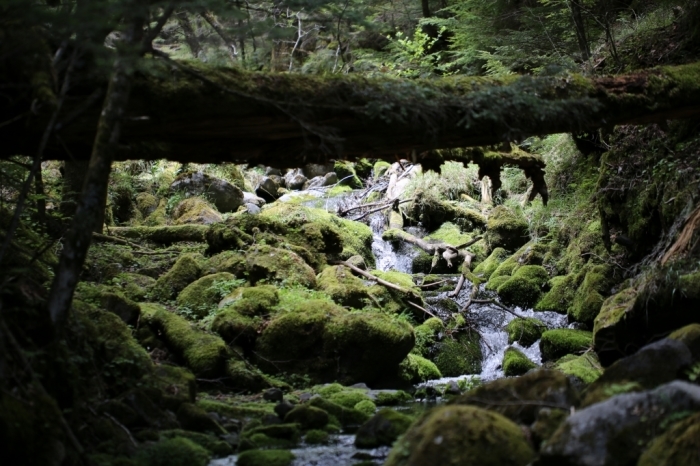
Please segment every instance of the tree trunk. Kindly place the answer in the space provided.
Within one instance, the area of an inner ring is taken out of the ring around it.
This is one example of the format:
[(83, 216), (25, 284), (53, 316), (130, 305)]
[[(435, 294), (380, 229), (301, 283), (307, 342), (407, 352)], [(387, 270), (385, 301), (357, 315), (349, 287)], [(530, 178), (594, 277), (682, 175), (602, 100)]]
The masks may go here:
[(103, 218), (112, 161), (120, 135), (120, 126), (129, 98), (133, 69), (133, 51), (128, 49), (140, 44), (143, 32), (144, 18), (138, 17), (131, 21), (130, 27), (125, 34), (124, 46), (120, 47), (101, 113), (80, 201), (77, 207), (70, 229), (67, 233), (48, 300), (49, 313), (54, 324), (60, 329), (67, 319), (73, 296), (91, 241), (93, 231), (97, 231)]
[(590, 48), (586, 33), (585, 25), (582, 14), (580, 5), (578, 2), (581, 0), (569, 0), (567, 3), (572, 16), (572, 20), (574, 24), (576, 35), (583, 61), (588, 61), (590, 58)]
[(193, 56), (198, 59), (202, 56), (203, 51), (200, 42), (194, 29), (189, 19), (187, 11), (179, 11), (176, 15), (179, 24), (183, 31), (186, 42)]

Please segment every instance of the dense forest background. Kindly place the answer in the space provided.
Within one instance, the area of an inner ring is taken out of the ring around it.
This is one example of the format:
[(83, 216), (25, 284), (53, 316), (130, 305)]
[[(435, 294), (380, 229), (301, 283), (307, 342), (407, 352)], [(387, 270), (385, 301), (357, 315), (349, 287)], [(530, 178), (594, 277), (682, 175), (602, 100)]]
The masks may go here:
[[(439, 454), (444, 462), (491, 464), (616, 464), (700, 464), (697, 454), (700, 358), (700, 122), (697, 118), (700, 80), (700, 3), (695, 0), (313, 0), (265, 1), (3, 0), (0, 4), (0, 400), (0, 452), (17, 465), (207, 465), (211, 458), (240, 453), (239, 465), (291, 464), (290, 448), (333, 442), (332, 435), (358, 430), (355, 445), (393, 447), (386, 464), (430, 464)], [(403, 414), (385, 407), (434, 398), (437, 391), (414, 386), (435, 378), (481, 373), (484, 343), (474, 306), (497, 303), (512, 320), (502, 372), (523, 377), (439, 386), (457, 423), (442, 426), (428, 411)], [(410, 243), (417, 247), (410, 274), (374, 270), (373, 235), (398, 249)], [(348, 196), (333, 213), (282, 197), (312, 188), (323, 185), (325, 199)], [(455, 433), (438, 453), (421, 443), (421, 437), (465, 430), (497, 440), (473, 448)], [(572, 435), (585, 415), (611, 444), (635, 445), (624, 452)], [(429, 295), (446, 280), (467, 303), (428, 305)], [(565, 314), (568, 328), (548, 328), (540, 319), (515, 314), (515, 310)], [(459, 131), (472, 123), (490, 145), (464, 147)], [(541, 370), (523, 354), (526, 334), (542, 348)], [(379, 234), (367, 225), (371, 209), (387, 213)], [(214, 184), (236, 201), (234, 209), (212, 193)]]

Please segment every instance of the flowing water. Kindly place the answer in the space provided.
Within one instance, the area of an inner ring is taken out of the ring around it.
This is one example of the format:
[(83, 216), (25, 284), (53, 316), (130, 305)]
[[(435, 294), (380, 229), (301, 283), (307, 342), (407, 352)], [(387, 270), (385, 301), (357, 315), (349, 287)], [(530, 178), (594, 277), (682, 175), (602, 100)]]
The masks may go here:
[[(425, 386), (445, 385), (451, 381), (478, 377), (482, 382), (504, 377), (501, 365), (505, 351), (508, 347), (508, 337), (504, 327), (517, 316), (524, 317), (536, 317), (545, 323), (549, 329), (567, 327), (567, 316), (551, 312), (535, 312), (530, 309), (514, 308), (509, 312), (496, 305), (476, 303), (469, 306), (467, 318), (481, 335), (481, 346), (483, 357), (481, 373), (433, 380), (420, 385)], [(296, 458), (292, 464), (296, 466), (349, 466), (363, 460), (369, 460), (381, 465), (388, 455), (389, 447), (383, 447), (371, 450), (360, 450), (354, 447), (354, 435), (336, 435), (331, 437), (331, 444), (323, 446), (308, 445), (302, 444), (292, 451)], [(412, 261), (420, 251), (414, 246), (404, 243), (397, 248), (382, 239), (386, 219), (380, 212), (370, 216), (370, 224), (373, 234), (372, 250), (376, 259), (377, 269), (384, 271), (394, 270), (406, 273), (412, 273)], [(449, 296), (449, 292), (426, 293), (425, 301), (430, 311), (446, 320), (450, 312), (440, 306), (439, 301), (446, 299), (455, 300), (460, 309), (464, 307), (471, 293), (471, 286), (467, 282), (457, 297), (453, 298)], [(510, 346), (517, 348), (538, 365), (542, 364), (538, 341), (529, 347), (523, 347), (516, 343)], [(308, 206), (324, 208), (334, 212), (342, 198), (320, 198), (309, 202)], [(235, 466), (238, 457), (234, 456), (212, 461), (209, 466)], [(495, 298), (495, 294), (485, 290), (482, 284), (477, 294), (477, 299), (486, 299)], [(412, 227), (405, 229), (420, 238), (426, 233), (418, 228)], [(457, 277), (453, 276), (448, 278), (456, 285)]]

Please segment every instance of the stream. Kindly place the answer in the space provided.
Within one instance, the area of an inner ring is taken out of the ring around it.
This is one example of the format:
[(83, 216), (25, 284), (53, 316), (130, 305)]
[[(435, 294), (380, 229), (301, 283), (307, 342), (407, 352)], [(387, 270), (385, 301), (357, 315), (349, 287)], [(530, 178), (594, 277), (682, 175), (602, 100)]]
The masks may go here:
[[(507, 334), (504, 328), (515, 316), (492, 304), (475, 304), (470, 305), (469, 312), (470, 320), (476, 327), (481, 336), (482, 370), (480, 374), (467, 374), (456, 377), (447, 377), (422, 383), (418, 387), (431, 386), (443, 386), (453, 381), (477, 378), (483, 382), (505, 377), (501, 365), (505, 351), (509, 347)], [(354, 448), (354, 435), (343, 434), (331, 436), (329, 445), (322, 446), (301, 444), (298, 448), (291, 450), (296, 457), (292, 466), (349, 466), (364, 460), (373, 462), (378, 465), (383, 463), (391, 448), (385, 447), (370, 450)], [(376, 269), (384, 271), (392, 270), (412, 274), (412, 261), (419, 253), (417, 247), (403, 242), (398, 248), (382, 239), (386, 219), (382, 213), (375, 213), (370, 218), (369, 223), (373, 233), (372, 250), (376, 260)], [(426, 293), (424, 300), (430, 311), (444, 319), (448, 318), (451, 313), (437, 304), (444, 299), (455, 300), (461, 310), (471, 295), (468, 281), (456, 299), (449, 297), (449, 291)], [(511, 310), (520, 317), (535, 317), (543, 321), (550, 329), (567, 327), (567, 316), (553, 312), (536, 312), (532, 310), (516, 307)], [(336, 198), (324, 198), (319, 195), (318, 199), (303, 202), (306, 206), (321, 208), (334, 212), (344, 196)], [(512, 345), (521, 351), (537, 365), (542, 365), (539, 340), (529, 347), (524, 347), (516, 343)], [(237, 455), (213, 461), (208, 466), (235, 466), (237, 459)], [(481, 285), (477, 294), (478, 299), (495, 298), (495, 293), (488, 291)], [(426, 231), (419, 227), (409, 227), (404, 229), (417, 237), (425, 237)], [(425, 409), (425, 402), (421, 403), (415, 402), (412, 406), (397, 407), (394, 409)], [(457, 281), (457, 276), (444, 276), (451, 279), (454, 286)]]

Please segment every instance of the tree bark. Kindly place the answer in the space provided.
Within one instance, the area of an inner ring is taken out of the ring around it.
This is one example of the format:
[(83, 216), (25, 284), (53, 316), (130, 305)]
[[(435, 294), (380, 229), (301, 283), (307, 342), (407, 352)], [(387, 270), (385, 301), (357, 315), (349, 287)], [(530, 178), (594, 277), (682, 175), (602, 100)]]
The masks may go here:
[(187, 11), (179, 11), (176, 15), (179, 24), (183, 31), (185, 40), (194, 58), (199, 59), (202, 54), (202, 48), (196, 33), (191, 23)]
[(579, 47), (583, 60), (587, 62), (590, 58), (590, 48), (586, 33), (585, 25), (582, 14), (581, 7), (577, 0), (569, 0), (567, 4), (571, 13)]

